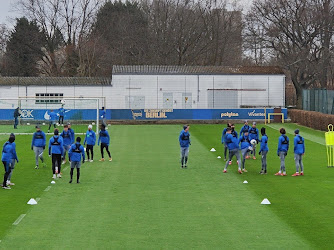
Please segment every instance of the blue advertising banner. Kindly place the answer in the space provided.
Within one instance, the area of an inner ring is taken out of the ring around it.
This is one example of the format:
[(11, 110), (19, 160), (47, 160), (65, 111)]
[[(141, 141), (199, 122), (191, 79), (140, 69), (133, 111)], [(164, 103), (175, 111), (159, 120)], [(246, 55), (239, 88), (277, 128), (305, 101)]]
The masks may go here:
[[(137, 109), (133, 110), (127, 109), (117, 109), (111, 111), (111, 120), (182, 120), (180, 119), (189, 120), (221, 120), (236, 119), (241, 120), (250, 119), (248, 120), (264, 119), (265, 115), (264, 109), (173, 109), (175, 110), (167, 109)], [(283, 108), (282, 111), (285, 120), (287, 117), (287, 109)], [(266, 112), (269, 113), (273, 113), (275, 109), (267, 109)]]
[[(107, 120), (227, 120), (232, 119), (243, 120), (247, 119), (251, 120), (264, 119), (264, 109), (173, 109), (118, 109), (110, 110), (109, 108), (106, 116)], [(65, 120), (96, 120), (96, 109), (76, 109), (74, 110), (65, 110)], [(35, 109), (23, 109), (21, 115), (21, 119), (28, 120), (49, 120), (48, 110)], [(14, 111), (10, 109), (0, 109), (0, 120), (12, 120)], [(282, 112), (285, 120), (287, 117), (287, 109), (282, 109)], [(267, 114), (274, 113), (274, 109), (266, 109)], [(56, 114), (59, 111), (55, 110)]]
[[(64, 120), (88, 120), (92, 121), (96, 120), (97, 113), (96, 109), (77, 109), (73, 110), (65, 110)], [(21, 117), (19, 118), (26, 120), (38, 120), (40, 121), (49, 120), (50, 116), (49, 115), (50, 110), (40, 109), (22, 109), (21, 112)], [(10, 120), (14, 119), (13, 114), (14, 114), (14, 110), (10, 109), (0, 109), (0, 120)], [(106, 115), (107, 119), (110, 119), (111, 115), (111, 111), (110, 110), (106, 110)], [(58, 110), (54, 110), (55, 113), (58, 113)]]

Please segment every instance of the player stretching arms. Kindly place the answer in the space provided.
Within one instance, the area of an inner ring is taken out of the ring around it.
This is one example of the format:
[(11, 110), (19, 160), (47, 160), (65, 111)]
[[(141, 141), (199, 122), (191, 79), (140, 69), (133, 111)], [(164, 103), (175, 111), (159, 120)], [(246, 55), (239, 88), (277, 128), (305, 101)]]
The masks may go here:
[(262, 136), (260, 141), (261, 143), (260, 148), (259, 155), (261, 155), (262, 168), (261, 169), (260, 174), (267, 174), (267, 154), (269, 150), (268, 145), (268, 135), (267, 137), (265, 129), (263, 126), (261, 129), (261, 134)]
[[(304, 175), (303, 170), (304, 169), (303, 165), (302, 158), (305, 152), (305, 147), (304, 138), (299, 135), (299, 131), (297, 128), (294, 133), (295, 133), (294, 144), (294, 156), (296, 167), (296, 173), (291, 176), (295, 176)], [(299, 174), (299, 167), (301, 171)]]
[(76, 143), (72, 145), (69, 151), (69, 153), (71, 160), (71, 164), (70, 179), (69, 183), (72, 183), (74, 168), (78, 169), (77, 170), (77, 183), (80, 183), (79, 179), (80, 177), (81, 157), (82, 155), (82, 163), (86, 162), (85, 161), (85, 157), (84, 148), (80, 143), (82, 138), (78, 137), (76, 139)]
[(281, 136), (279, 137), (278, 144), (277, 154), (280, 158), (280, 168), (279, 172), (274, 175), (279, 175), (286, 176), (285, 162), (285, 158), (287, 155), (287, 154), (289, 147), (289, 139), (286, 135), (286, 132), (284, 128), (281, 128), (280, 130)]
[[(240, 157), (239, 148), (238, 139), (231, 134), (232, 130), (231, 128), (227, 128), (225, 139), (225, 143), (226, 143), (229, 150), (229, 155), (231, 159), (235, 155), (237, 159), (238, 165), (238, 171), (241, 175), (242, 174), (241, 167), (241, 161)], [(227, 173), (227, 168), (229, 164), (229, 161), (226, 161), (226, 163), (225, 167), (223, 171), (225, 173)]]

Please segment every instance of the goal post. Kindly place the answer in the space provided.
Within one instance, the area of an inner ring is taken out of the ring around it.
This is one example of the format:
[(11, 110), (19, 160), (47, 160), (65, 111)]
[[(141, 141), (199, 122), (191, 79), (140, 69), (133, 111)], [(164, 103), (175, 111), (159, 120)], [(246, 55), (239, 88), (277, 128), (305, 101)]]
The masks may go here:
[(21, 115), (20, 117), (21, 121), (29, 121), (32, 123), (46, 123), (49, 121), (49, 117), (48, 113), (52, 110), (59, 115), (60, 108), (64, 108), (64, 123), (69, 121), (75, 123), (95, 123), (97, 133), (99, 129), (99, 109), (102, 104), (104, 107), (105, 97), (53, 97), (47, 96), (49, 97), (27, 97), (11, 98), (5, 99), (1, 98), (1, 108), (12, 113), (6, 115), (12, 119), (15, 108), (19, 107), (21, 111)]
[(284, 123), (284, 113), (268, 113), (267, 116), (268, 114), (268, 118), (267, 123), (270, 124), (270, 120), (271, 116), (281, 116), (281, 122)]

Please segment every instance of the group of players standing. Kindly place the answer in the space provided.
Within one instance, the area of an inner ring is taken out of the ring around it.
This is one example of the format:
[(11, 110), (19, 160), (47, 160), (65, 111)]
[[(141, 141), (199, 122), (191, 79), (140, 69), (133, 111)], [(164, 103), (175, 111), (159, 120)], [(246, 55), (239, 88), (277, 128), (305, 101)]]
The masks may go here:
[[(94, 147), (96, 143), (96, 134), (92, 129), (92, 125), (89, 125), (85, 137), (83, 145), (86, 145), (87, 160), (85, 157), (85, 150), (81, 144), (81, 137), (77, 137), (75, 141), (75, 133), (68, 122), (64, 127), (63, 131), (59, 134), (59, 129), (55, 127), (53, 135), (49, 140), (48, 149), (48, 153), (52, 160), (52, 179), (61, 178), (61, 165), (66, 163), (66, 152), (68, 152), (68, 158), (70, 162), (71, 169), (70, 174), (70, 179), (69, 183), (72, 183), (74, 168), (77, 168), (77, 183), (79, 183), (81, 162), (83, 163), (86, 161), (93, 162), (94, 154)], [(15, 164), (18, 160), (15, 141), (15, 136), (12, 132), (8, 141), (3, 145), (2, 154), (2, 160), (5, 170), (4, 179), (2, 185), (3, 189), (12, 189), (9, 187), (15, 184), (10, 181), (14, 168)], [(39, 169), (39, 159), (40, 159), (44, 167), (46, 166), (43, 154), (46, 147), (46, 135), (37, 124), (36, 131), (33, 135), (31, 144), (31, 148), (35, 154), (35, 162), (36, 164), (35, 169)], [(111, 154), (109, 150), (110, 138), (109, 134), (104, 123), (102, 124), (99, 132), (98, 145), (101, 151), (101, 159), (98, 161), (105, 161), (104, 156), (104, 149), (106, 149), (109, 157), (109, 161), (112, 161)]]
[[(233, 123), (228, 123), (226, 128), (222, 131), (222, 137), (221, 141), (224, 146), (224, 155), (226, 163), (223, 173), (227, 173), (227, 167), (232, 164), (232, 159), (235, 155), (237, 159), (238, 171), (241, 174), (247, 171), (245, 167), (245, 160), (251, 158), (250, 153), (255, 161), (256, 159), (256, 147), (259, 142), (260, 144), (259, 156), (260, 154), (262, 166), (260, 174), (267, 174), (267, 154), (269, 150), (268, 143), (268, 137), (266, 134), (266, 130), (263, 126), (261, 129), (261, 139), (260, 139), (258, 130), (256, 127), (256, 122), (253, 122), (252, 126), (248, 125), (247, 119), (241, 129), (239, 136)], [(302, 159), (305, 152), (305, 145), (304, 138), (299, 135), (299, 130), (297, 129), (293, 132), (295, 133), (294, 142), (294, 156), (296, 171), (292, 176), (304, 175), (304, 169)], [(286, 176), (285, 159), (289, 150), (289, 139), (284, 128), (280, 128), (280, 134), (278, 141), (277, 155), (280, 159), (280, 170), (274, 175)], [(187, 168), (190, 140), (189, 125), (185, 125), (179, 136), (179, 141), (181, 149), (181, 168)], [(243, 159), (241, 161), (240, 151)], [(228, 158), (226, 157), (228, 150)]]

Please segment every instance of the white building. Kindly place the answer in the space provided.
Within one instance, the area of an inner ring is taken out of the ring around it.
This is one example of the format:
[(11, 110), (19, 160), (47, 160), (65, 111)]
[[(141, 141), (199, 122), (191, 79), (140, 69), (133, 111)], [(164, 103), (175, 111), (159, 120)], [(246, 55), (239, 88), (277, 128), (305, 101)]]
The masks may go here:
[[(17, 105), (17, 102), (8, 100), (14, 98), (34, 97), (38, 98), (32, 102), (26, 102), (25, 107), (39, 109), (58, 107), (61, 99), (75, 97), (85, 98), (100, 97), (100, 107), (104, 105), (108, 109), (213, 109), (259, 107), (285, 107), (285, 76), (282, 70), (276, 67), (241, 67), (237, 68), (214, 66), (113, 66), (113, 75), (109, 78), (82, 78), (52, 77), (48, 78), (34, 77), (27, 78), (9, 77), (0, 77), (0, 109), (10, 109)], [(89, 106), (89, 102), (76, 102), (76, 108), (96, 108)], [(46, 99), (51, 96), (49, 101)]]

